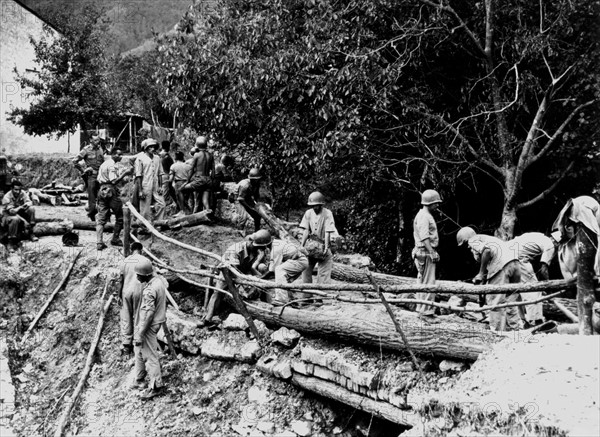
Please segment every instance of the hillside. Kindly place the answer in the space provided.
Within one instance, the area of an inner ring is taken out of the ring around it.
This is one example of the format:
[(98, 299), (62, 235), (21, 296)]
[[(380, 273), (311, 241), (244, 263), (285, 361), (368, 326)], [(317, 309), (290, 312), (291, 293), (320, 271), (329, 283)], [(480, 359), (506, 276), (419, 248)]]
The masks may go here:
[[(159, 33), (165, 32), (173, 27), (191, 4), (193, 0), (172, 0), (165, 2), (158, 0), (138, 0), (130, 2), (117, 2), (113, 0), (98, 0), (94, 3), (106, 9), (106, 15), (111, 21), (110, 30), (113, 42), (109, 48), (109, 53), (118, 54), (139, 46), (152, 37), (154, 32)], [(64, 0), (22, 0), (25, 4), (43, 17), (47, 17), (51, 21), (52, 12), (71, 8), (75, 15), (85, 3), (84, 1)]]

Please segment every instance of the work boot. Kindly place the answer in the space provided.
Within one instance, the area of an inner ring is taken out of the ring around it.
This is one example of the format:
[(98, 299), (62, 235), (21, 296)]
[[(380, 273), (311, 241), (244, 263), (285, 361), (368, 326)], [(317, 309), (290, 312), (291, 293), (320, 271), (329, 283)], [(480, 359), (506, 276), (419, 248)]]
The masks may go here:
[(135, 380), (130, 386), (131, 389), (142, 389), (146, 388), (146, 384), (144, 380), (143, 379), (141, 380)]
[(117, 246), (122, 247), (123, 245), (123, 244), (122, 240), (117, 237), (115, 240), (115, 238), (111, 239), (110, 244), (113, 246)]
[(152, 389), (149, 388), (143, 391), (140, 395), (140, 399), (143, 400), (149, 400), (154, 398), (155, 397), (160, 396), (165, 394), (165, 390), (164, 387), (160, 387)]
[(100, 251), (101, 251), (107, 248), (107, 245), (105, 243), (101, 242), (100, 242), (98, 243), (97, 244), (97, 250)]

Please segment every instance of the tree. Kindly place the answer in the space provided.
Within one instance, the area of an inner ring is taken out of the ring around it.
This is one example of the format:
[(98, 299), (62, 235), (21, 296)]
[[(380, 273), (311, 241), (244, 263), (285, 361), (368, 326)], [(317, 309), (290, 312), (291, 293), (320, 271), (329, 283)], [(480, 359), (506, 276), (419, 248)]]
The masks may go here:
[(107, 70), (109, 63), (104, 51), (107, 41), (106, 30), (107, 22), (103, 15), (104, 11), (87, 2), (78, 13), (72, 14), (67, 10), (56, 12), (51, 20), (61, 32), (57, 36), (49, 26), (45, 27), (45, 36), (38, 41), (31, 40), (40, 72), (38, 77), (32, 78), (23, 74), (18, 74), (18, 80), (22, 87), (30, 89), (34, 100), (28, 109), (17, 108), (9, 113), (9, 120), (21, 126), (28, 135), (47, 135), (56, 134), (60, 137), (68, 132), (74, 132), (79, 125), (84, 130), (116, 115), (118, 107), (116, 93), (107, 80)]
[[(550, 4), (514, 1), (497, 2), (358, 0), (335, 2), (311, 0), (227, 1), (209, 16), (197, 7), (184, 16), (175, 33), (160, 40), (158, 81), (166, 86), (165, 105), (185, 123), (216, 134), (229, 147), (262, 164), (280, 189), (279, 198), (297, 204), (311, 189), (322, 188), (349, 201), (349, 228), (355, 231), (359, 245), (368, 240), (371, 254), (391, 245), (402, 233), (399, 210), (405, 194), (436, 186), (451, 200), (453, 192), (460, 184), (475, 187), (485, 177), (496, 183), (496, 194), (504, 204), (495, 221), (501, 236), (511, 236), (518, 211), (548, 196), (568, 171), (580, 171), (598, 133), (592, 121), (598, 114), (598, 41), (595, 20), (598, 2), (559, 0)], [(533, 184), (528, 177), (542, 166), (543, 172)]]

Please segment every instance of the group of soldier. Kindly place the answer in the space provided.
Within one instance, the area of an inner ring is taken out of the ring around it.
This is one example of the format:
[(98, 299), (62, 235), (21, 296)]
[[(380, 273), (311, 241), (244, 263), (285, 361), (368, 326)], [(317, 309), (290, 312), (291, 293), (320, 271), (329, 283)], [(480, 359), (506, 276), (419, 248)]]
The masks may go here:
[[(500, 285), (549, 279), (549, 264), (558, 251), (561, 271), (565, 278), (571, 278), (575, 274), (574, 260), (577, 256), (574, 241), (575, 230), (573, 222), (566, 218), (559, 218), (555, 224), (560, 229), (547, 236), (539, 232), (527, 232), (508, 241), (489, 235), (480, 234), (470, 227), (463, 227), (458, 230), (456, 237), (458, 246), (466, 245), (479, 265), (479, 271), (471, 281), (475, 284), (485, 284)], [(413, 224), (415, 247), (412, 254), (418, 273), (418, 283), (435, 284), (436, 276), (436, 266), (440, 260), (438, 252), (439, 239), (434, 215), (442, 201), (438, 192), (434, 190), (427, 190), (422, 193), (421, 200), (422, 208), (415, 217)], [(537, 302), (521, 306), (494, 308), (488, 314), (490, 329), (498, 331), (517, 330), (538, 325), (544, 322), (542, 303)], [(523, 300), (534, 302), (541, 297), (542, 292), (534, 292), (522, 293), (514, 292), (505, 294), (487, 294), (485, 303), (493, 307), (504, 304)], [(589, 220), (591, 229), (597, 228), (600, 221), (600, 208), (595, 200), (586, 196), (574, 199), (574, 203), (583, 203), (593, 216)], [(424, 302), (415, 309), (424, 317), (435, 316), (435, 307)], [(423, 301), (434, 302), (436, 297), (435, 293), (417, 293), (416, 299)], [(533, 262), (540, 267), (534, 272)]]

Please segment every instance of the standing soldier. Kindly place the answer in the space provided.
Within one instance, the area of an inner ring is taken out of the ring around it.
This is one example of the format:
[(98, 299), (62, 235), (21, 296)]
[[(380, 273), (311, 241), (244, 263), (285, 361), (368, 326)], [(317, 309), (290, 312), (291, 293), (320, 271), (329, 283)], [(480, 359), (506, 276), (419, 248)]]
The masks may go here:
[(193, 192), (195, 200), (194, 205), (194, 213), (210, 209), (210, 195), (212, 187), (212, 178), (214, 174), (214, 155), (206, 149), (208, 144), (206, 136), (199, 136), (196, 140), (196, 147), (198, 151), (194, 156), (191, 166), (190, 176), (187, 183), (182, 189), (184, 193)]
[(152, 217), (151, 206), (153, 202), (155, 206), (155, 216), (156, 220), (161, 220), (164, 218), (165, 202), (161, 193), (162, 189), (162, 178), (165, 177), (159, 158), (155, 154), (156, 148), (158, 144), (156, 140), (150, 138), (143, 141), (142, 146), (143, 152), (138, 155), (135, 162), (135, 185), (138, 193), (141, 215), (147, 220), (151, 222), (153, 221)]
[[(521, 263), (521, 276), (522, 282), (536, 282), (538, 279), (532, 265), (532, 261), (539, 259), (540, 264), (538, 275), (541, 280), (549, 280), (549, 274), (548, 269), (551, 261), (555, 254), (555, 244), (553, 240), (542, 233), (538, 232), (530, 232), (521, 235), (508, 242), (509, 248), (516, 251), (518, 259)], [(525, 318), (530, 326), (535, 326), (544, 322), (543, 311), (543, 303), (538, 303), (525, 306)], [(536, 300), (542, 296), (542, 291), (531, 293), (523, 293), (523, 300)]]
[(120, 314), (122, 345), (122, 351), (128, 354), (133, 353), (133, 344), (134, 326), (135, 318), (140, 306), (142, 298), (142, 285), (137, 279), (135, 269), (138, 263), (146, 259), (142, 254), (143, 247), (138, 241), (131, 244), (132, 254), (123, 260), (121, 267), (121, 286), (119, 296), (122, 302), (122, 306)]
[(326, 284), (331, 282), (331, 274), (333, 267), (333, 254), (330, 248), (332, 235), (337, 234), (333, 215), (331, 211), (323, 206), (325, 203), (325, 198), (320, 192), (316, 191), (309, 195), (307, 204), (312, 208), (307, 210), (304, 215), (300, 224), (300, 228), (304, 229), (301, 244), (307, 250), (308, 260), (308, 266), (303, 273), (303, 283), (312, 283), (312, 276), (314, 267), (318, 264), (317, 283), (322, 284)]
[(140, 388), (147, 374), (149, 378), (148, 389), (141, 395), (142, 399), (147, 400), (163, 393), (163, 386), (160, 363), (158, 353), (159, 347), (157, 339), (157, 333), (161, 326), (166, 320), (166, 280), (155, 273), (151, 262), (145, 258), (141, 258), (135, 265), (134, 270), (137, 276), (137, 280), (142, 284), (142, 300), (135, 319), (134, 343), (135, 361), (136, 387)]
[(122, 151), (116, 147), (111, 150), (111, 158), (107, 160), (100, 166), (97, 179), (100, 186), (98, 194), (97, 203), (96, 231), (97, 233), (97, 250), (104, 250), (107, 246), (103, 242), (103, 233), (106, 222), (110, 220), (111, 211), (115, 216), (115, 223), (112, 238), (110, 242), (112, 246), (122, 246), (123, 244), (120, 238), (120, 233), (123, 227), (123, 204), (120, 197), (119, 185), (123, 178), (132, 172), (131, 168), (125, 171), (124, 170), (120, 176), (118, 164), (122, 158)]
[(261, 217), (257, 210), (257, 204), (260, 200), (260, 187), (261, 175), (258, 168), (252, 168), (249, 173), (247, 178), (239, 182), (238, 186), (236, 210), (238, 218), (237, 223), (238, 229), (245, 232), (246, 225), (250, 217), (253, 219), (255, 233), (260, 229), (261, 221)]
[[(436, 278), (436, 265), (439, 260), (439, 255), (436, 250), (439, 243), (439, 239), (437, 230), (437, 226), (432, 213), (438, 209), (441, 199), (438, 192), (430, 189), (423, 192), (421, 196), (421, 203), (422, 207), (415, 217), (413, 224), (413, 233), (415, 244), (412, 254), (418, 273), (417, 280), (419, 284), (435, 284)], [(416, 311), (424, 316), (433, 316), (435, 312), (434, 307), (424, 304), (417, 304)], [(435, 301), (436, 295), (433, 293), (417, 293), (416, 298), (422, 300)]]
[(180, 151), (175, 153), (175, 163), (170, 167), (169, 176), (169, 181), (175, 192), (175, 199), (181, 214), (186, 215), (190, 213), (186, 197), (181, 190), (181, 189), (187, 182), (190, 176), (191, 166), (184, 161), (184, 153)]
[(12, 185), (12, 189), (4, 195), (2, 200), (3, 212), (1, 223), (2, 227), (7, 228), (8, 234), (8, 249), (12, 250), (16, 249), (19, 241), (23, 235), (27, 235), (31, 241), (38, 241), (38, 238), (33, 234), (32, 229), (35, 223), (35, 209), (27, 193), (23, 191), (21, 182), (17, 180), (13, 180)]
[[(476, 233), (471, 227), (464, 227), (457, 232), (457, 242), (459, 246), (467, 243), (476, 261), (480, 262), (480, 270), (473, 280), (474, 284), (483, 284), (500, 285), (521, 282), (521, 270), (520, 263), (515, 252), (509, 248), (507, 243), (495, 237)], [(495, 331), (520, 330), (523, 326), (519, 311), (516, 307), (493, 309), (489, 314), (489, 324), (491, 329)], [(486, 294), (486, 302), (489, 306), (512, 302), (520, 301), (520, 293), (514, 292), (509, 294)]]
[[(98, 172), (100, 167), (104, 161), (104, 152), (100, 145), (101, 141), (99, 137), (93, 136), (89, 145), (85, 146), (73, 160), (74, 166), (82, 173), (82, 177), (87, 188), (88, 202), (88, 216), (91, 221), (95, 221), (96, 209), (96, 199), (99, 188), (99, 184), (97, 180)], [(85, 168), (81, 163), (83, 161)]]

